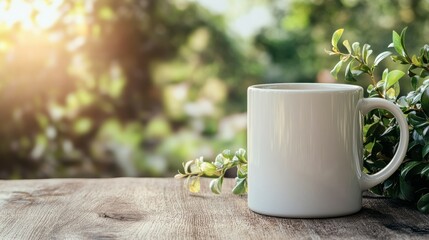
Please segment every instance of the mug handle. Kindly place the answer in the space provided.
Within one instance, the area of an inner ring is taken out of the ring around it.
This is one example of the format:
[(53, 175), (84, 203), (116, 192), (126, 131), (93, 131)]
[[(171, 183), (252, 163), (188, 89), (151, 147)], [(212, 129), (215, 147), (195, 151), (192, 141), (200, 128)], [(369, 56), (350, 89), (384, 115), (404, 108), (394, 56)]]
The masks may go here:
[(394, 104), (384, 99), (378, 98), (370, 98), (368, 99), (360, 99), (357, 105), (357, 109), (362, 115), (366, 115), (370, 111), (374, 109), (379, 108), (387, 110), (391, 112), (396, 119), (399, 126), (400, 132), (400, 137), (399, 146), (394, 156), (387, 166), (378, 172), (370, 175), (362, 172), (361, 167), (361, 160), (355, 153), (355, 158), (359, 167), (357, 168), (361, 190), (363, 191), (373, 187), (380, 183), (384, 181), (394, 173), (398, 169), (402, 162), (406, 154), (408, 146), (409, 136), (408, 124), (401, 110)]

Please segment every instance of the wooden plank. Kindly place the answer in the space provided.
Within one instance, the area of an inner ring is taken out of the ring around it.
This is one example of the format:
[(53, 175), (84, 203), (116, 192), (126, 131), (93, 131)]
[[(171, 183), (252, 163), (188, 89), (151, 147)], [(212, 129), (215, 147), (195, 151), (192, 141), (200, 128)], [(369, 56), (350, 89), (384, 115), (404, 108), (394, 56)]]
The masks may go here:
[(347, 217), (322, 219), (287, 219), (264, 216), (254, 213), (247, 208), (246, 197), (236, 196), (230, 193), (234, 181), (230, 179), (226, 180), (223, 195), (213, 195), (207, 190), (208, 180), (202, 181), (203, 191), (199, 195), (191, 194), (182, 187), (182, 181), (172, 179), (138, 178), (118, 178), (114, 179), (61, 179), (0, 181), (0, 239), (204, 239), (345, 239), (371, 239), (375, 238), (390, 239), (429, 239), (429, 216), (420, 213), (411, 208), (390, 200), (370, 197), (364, 199), (364, 208), (358, 213)]

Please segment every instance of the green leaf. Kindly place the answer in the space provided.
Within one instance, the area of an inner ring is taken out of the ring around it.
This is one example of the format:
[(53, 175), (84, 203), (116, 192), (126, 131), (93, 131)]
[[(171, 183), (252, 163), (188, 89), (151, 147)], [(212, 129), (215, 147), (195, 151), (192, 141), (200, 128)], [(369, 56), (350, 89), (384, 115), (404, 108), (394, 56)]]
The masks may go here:
[(232, 160), (232, 159), (234, 155), (234, 154), (231, 150), (227, 149), (223, 151), (222, 152), (222, 156), (228, 159)]
[(395, 94), (395, 98), (393, 99), (395, 99), (399, 96), (400, 92), (400, 86), (399, 82), (398, 82), (394, 84), (392, 89), (394, 89)]
[(219, 176), (220, 174), (220, 172), (218, 172), (216, 166), (214, 164), (207, 162), (203, 162), (202, 164), (201, 162), (200, 168), (202, 172), (204, 175), (209, 177), (214, 176)]
[(420, 54), (424, 63), (426, 64), (429, 63), (429, 45), (425, 44), (421, 49)]
[(385, 136), (390, 133), (397, 128), (395, 127), (397, 126), (389, 126), (381, 135), (381, 137)]
[(335, 31), (332, 36), (331, 43), (333, 47), (333, 49), (338, 49), (338, 42), (341, 37), (343, 33), (344, 29), (339, 29)]
[(403, 77), (406, 74), (402, 71), (398, 70), (393, 70), (390, 72), (388, 72), (387, 79), (386, 78), (384, 89), (387, 90), (392, 86), (399, 81), (399, 79)]
[(393, 46), (397, 53), (402, 56), (405, 57), (405, 52), (403, 46), (402, 47), (401, 36), (395, 31), (393, 31), (392, 38), (393, 42)]
[(372, 47), (368, 44), (364, 44), (362, 48), (362, 60), (363, 58), (364, 62), (368, 62), (368, 59), (371, 54), (372, 54), (372, 50), (370, 50), (370, 47)]
[(367, 88), (367, 92), (370, 93), (374, 90), (374, 85), (370, 84), (369, 84)]
[(369, 49), (365, 57), (365, 62), (368, 63), (369, 59), (370, 55), (371, 56), (373, 52), (373, 50)]
[(409, 124), (415, 128), (421, 127), (422, 126), (426, 123), (426, 119), (419, 116), (417, 114), (415, 111), (413, 111), (409, 113), (407, 117), (408, 119)]
[(419, 145), (419, 142), (417, 141), (410, 141), (409, 145), (408, 146), (408, 150), (406, 151), (409, 151), (413, 148)]
[(223, 181), (223, 176), (220, 177), (215, 179), (213, 179), (210, 183), (210, 188), (212, 192), (216, 194), (220, 194), (222, 189)]
[(364, 148), (368, 153), (371, 153), (375, 143), (375, 141), (371, 142), (370, 142), (365, 145)]
[(419, 145), (425, 145), (423, 138), (416, 130), (413, 130), (412, 135), (411, 134), (412, 139), (416, 142), (418, 142)]
[(352, 51), (350, 44), (348, 40), (344, 40), (343, 43), (343, 44), (346, 48), (348, 52), (349, 53), (350, 53), (351, 55)]
[(411, 84), (413, 89), (416, 90), (417, 89), (418, 79), (419, 81), (418, 77), (412, 77), (411, 80)]
[(385, 90), (384, 96), (385, 94), (385, 99), (390, 100), (396, 101), (396, 99), (400, 92), (400, 87), (399, 83), (396, 83), (392, 86), (394, 87), (389, 88), (386, 92)]
[(414, 198), (414, 190), (413, 186), (408, 183), (403, 177), (399, 178), (399, 182), (400, 190), (399, 195), (398, 197), (403, 200), (412, 201)]
[(413, 175), (413, 173), (420, 172), (422, 167), (423, 167), (422, 162), (418, 161), (411, 161), (406, 163), (405, 163), (401, 170), (400, 175), (401, 173), (401, 177), (405, 179), (411, 171), (411, 175)]
[(369, 49), (370, 49), (370, 45), (365, 43), (362, 47), (361, 55), (364, 60), (367, 58)]
[(248, 169), (248, 168), (247, 164), (241, 164), (237, 166), (237, 175), (239, 178), (243, 178), (247, 177)]
[(393, 187), (394, 186), (394, 182), (390, 179), (387, 179), (383, 184), (383, 190), (387, 190)]
[(355, 76), (360, 76), (363, 72), (364, 74), (364, 71), (359, 69), (354, 69), (356, 70), (351, 70), (351, 74), (352, 72), (353, 76), (357, 77)]
[(224, 150), (224, 151), (216, 156), (214, 164), (217, 168), (223, 168), (227, 166), (232, 163), (232, 159), (234, 155), (233, 154), (230, 150)]
[(354, 42), (352, 45), (352, 47), (353, 51), (356, 56), (359, 56), (361, 52), (360, 43), (358, 42)]
[(418, 92), (413, 96), (412, 96), (410, 103), (412, 105), (414, 105), (421, 102), (421, 99), (422, 93), (418, 93)]
[(397, 196), (399, 192), (399, 188), (397, 180), (389, 179), (385, 181), (383, 185), (383, 191), (385, 192), (384, 195), (387, 196), (391, 197), (395, 196), (395, 197)]
[(389, 72), (387, 68), (383, 71), (382, 76), (382, 81), (387, 82), (387, 77)]
[(338, 79), (338, 74), (340, 70), (342, 67), (343, 61), (339, 61), (334, 67), (331, 71), (332, 76), (336, 79)]
[(409, 59), (405, 45), (405, 39), (407, 28), (406, 26), (401, 32), (401, 36), (400, 34), (401, 40), (401, 44), (404, 51), (404, 57), (408, 58)]
[(423, 65), (421, 63), (420, 61), (416, 55), (413, 55), (411, 59), (412, 64), (419, 67)]
[(422, 158), (423, 158), (427, 157), (425, 156), (428, 155), (429, 151), (429, 144), (427, 144), (423, 147), (422, 152)]
[(393, 54), (391, 53), (393, 52), (388, 51), (384, 51), (386, 52), (383, 52), (378, 55), (377, 56), (374, 61), (374, 65), (376, 66), (383, 60), (387, 57)]
[(236, 184), (232, 191), (233, 193), (238, 195), (245, 194), (247, 191), (247, 179), (245, 178), (238, 178), (237, 176), (236, 180)]
[(429, 144), (429, 121), (427, 121), (422, 132), (423, 137), (425, 141), (425, 142)]
[(420, 175), (423, 177), (425, 177), (429, 179), (429, 164), (428, 164), (421, 170)]
[(191, 160), (187, 161), (188, 162), (182, 164), (184, 169), (185, 173), (191, 173), (191, 167), (194, 163), (194, 160)]
[(429, 193), (427, 193), (420, 197), (420, 198), (417, 203), (417, 207), (419, 211), (426, 214), (429, 213)]
[(189, 191), (194, 193), (198, 193), (200, 190), (200, 177), (198, 176), (194, 176), (189, 178), (188, 177), (188, 181)]
[(240, 149), (236, 151), (235, 156), (239, 159), (241, 163), (247, 163), (247, 159), (246, 150), (242, 148), (240, 148)]
[(351, 68), (352, 60), (347, 66), (345, 72), (345, 80), (348, 81), (355, 82), (357, 81), (353, 75), (352, 70), (351, 72)]
[(405, 111), (404, 109), (408, 110), (409, 106), (410, 107), (408, 102), (405, 96), (401, 96), (397, 101), (398, 106), (403, 110)]
[(425, 113), (427, 117), (428, 116), (429, 118), (429, 87), (425, 87), (427, 88), (422, 92), (421, 99), (421, 107)]

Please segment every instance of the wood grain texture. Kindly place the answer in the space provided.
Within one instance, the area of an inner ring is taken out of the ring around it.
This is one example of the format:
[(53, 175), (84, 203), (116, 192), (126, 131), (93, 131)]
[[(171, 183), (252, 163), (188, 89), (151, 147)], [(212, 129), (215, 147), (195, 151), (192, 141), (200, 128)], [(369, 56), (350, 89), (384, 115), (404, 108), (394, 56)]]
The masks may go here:
[(223, 195), (213, 195), (207, 190), (208, 180), (202, 181), (203, 191), (197, 195), (190, 194), (183, 186), (183, 182), (175, 179), (135, 178), (117, 178), (113, 179), (58, 179), (36, 180), (14, 180), (0, 181), (0, 239), (271, 239), (429, 239), (429, 216), (391, 200), (369, 197), (364, 198), (363, 209), (358, 213), (347, 217), (322, 219), (288, 219), (263, 216), (250, 211), (247, 207), (246, 197), (235, 196), (229, 192), (234, 182), (229, 178), (225, 182)]

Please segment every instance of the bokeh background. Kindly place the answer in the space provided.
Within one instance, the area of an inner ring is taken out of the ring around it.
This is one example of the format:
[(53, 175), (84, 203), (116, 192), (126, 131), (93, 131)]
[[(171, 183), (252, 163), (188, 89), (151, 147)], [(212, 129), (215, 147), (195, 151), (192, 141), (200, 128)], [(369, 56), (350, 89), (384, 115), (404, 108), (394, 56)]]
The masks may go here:
[[(409, 26), (407, 44), (416, 49), (429, 41), (429, 1), (398, 0), (386, 1), (362, 0), (193, 0), (55, 0), (49, 1), (1, 0), (0, 5), (0, 179), (67, 177), (163, 176), (172, 176), (184, 161), (202, 156), (209, 160), (225, 148), (235, 150), (246, 145), (246, 87), (259, 83), (332, 81), (329, 71), (337, 61), (323, 51), (330, 48), (330, 36), (337, 28), (346, 28), (344, 38), (354, 41), (369, 42), (377, 53), (385, 50), (391, 41), (391, 32)], [(410, 83), (402, 83), (405, 91)]]

